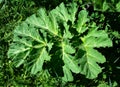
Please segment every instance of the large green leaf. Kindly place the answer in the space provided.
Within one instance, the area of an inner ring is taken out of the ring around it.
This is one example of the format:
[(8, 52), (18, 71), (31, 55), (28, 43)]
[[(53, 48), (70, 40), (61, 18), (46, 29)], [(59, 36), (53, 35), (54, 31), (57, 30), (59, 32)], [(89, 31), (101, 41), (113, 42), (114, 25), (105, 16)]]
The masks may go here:
[(70, 70), (68, 70), (70, 69), (65, 66), (63, 66), (64, 77), (62, 78), (64, 82), (65, 81), (73, 81), (73, 76)]
[(78, 8), (78, 7), (76, 3), (71, 3), (70, 5), (70, 9), (68, 9), (68, 11), (70, 14), (70, 19), (72, 23), (73, 25), (75, 20), (76, 20), (76, 16), (75, 18)]
[[(32, 40), (42, 43), (44, 43), (42, 38), (40, 36), (38, 30), (31, 26), (30, 28), (27, 23), (23, 22), (21, 25), (16, 27), (14, 31), (14, 36), (15, 34), (14, 38), (15, 42), (18, 38), (16, 37), (26, 37), (27, 39), (27, 37)], [(20, 43), (22, 41), (21, 39)], [(17, 39), (16, 40), (16, 38), (17, 38)]]
[(81, 38), (85, 47), (98, 47), (96, 48), (100, 47), (104, 47), (109, 46), (107, 47), (112, 46), (112, 41), (111, 41), (109, 37), (108, 39), (108, 36), (106, 32), (102, 30), (97, 30), (97, 28), (92, 28), (88, 34), (89, 35), (87, 35), (82, 38)]
[(41, 29), (45, 30), (54, 35), (58, 35), (58, 28), (57, 30), (58, 27), (55, 17), (52, 12), (52, 10), (49, 15), (49, 17), (47, 14), (45, 9), (41, 8), (41, 10), (40, 8), (37, 15), (35, 14), (28, 18), (27, 17), (27, 21), (26, 19), (27, 23), (32, 24), (32, 25)]
[[(8, 52), (8, 57), (12, 59), (14, 61), (14, 65), (17, 67), (18, 67), (22, 64), (26, 64), (29, 65), (29, 63), (26, 63), (29, 59), (31, 63), (32, 62), (31, 68), (31, 72), (32, 74), (36, 74), (37, 72), (42, 70), (42, 65), (43, 67), (44, 60), (50, 60), (50, 55), (49, 57), (45, 48), (47, 46), (47, 42), (43, 40), (41, 36), (40, 35), (38, 30), (31, 26), (28, 26), (28, 24), (24, 22), (21, 25), (17, 26), (15, 30), (14, 31), (14, 36), (13, 43), (12, 43)], [(39, 50), (36, 49), (41, 49)], [(32, 55), (30, 54), (33, 53)], [(34, 51), (35, 50), (37, 51)], [(33, 57), (35, 58), (32, 58)]]
[(50, 57), (47, 52), (45, 48), (42, 48), (40, 51), (40, 53), (37, 58), (36, 57), (32, 67), (31, 72), (32, 74), (36, 74), (37, 72), (42, 70), (42, 67), (45, 60), (50, 60)]
[(62, 46), (62, 58), (65, 64), (71, 71), (75, 73), (79, 73), (79, 69), (77, 63), (76, 61), (75, 63), (75, 58), (70, 54), (72, 54), (76, 51), (68, 44), (65, 44), (63, 41)]
[(53, 11), (55, 15), (56, 16), (58, 16), (56, 17), (64, 22), (66, 22), (70, 19), (70, 15), (68, 14), (67, 7), (66, 9), (64, 3), (62, 3), (57, 7), (55, 7), (57, 8), (53, 10)]
[(78, 32), (78, 33), (82, 33), (86, 31), (88, 28), (85, 26), (87, 21), (88, 21), (88, 17), (86, 16), (88, 16), (88, 12), (85, 10), (83, 10), (79, 12), (77, 23), (76, 28)]
[(80, 62), (80, 73), (84, 74), (85, 75), (87, 76), (85, 77), (92, 79), (97, 77), (97, 75), (102, 71), (101, 67), (96, 63), (104, 63), (105, 61), (105, 57), (100, 53), (96, 50), (92, 48), (86, 48), (86, 50), (85, 48), (86, 52), (82, 57), (79, 62)]
[(90, 29), (89, 28), (89, 33), (83, 37), (81, 37), (81, 39), (83, 43), (82, 45), (83, 47), (82, 49), (85, 51), (80, 60), (80, 73), (84, 74), (85, 75), (87, 76), (85, 77), (92, 79), (97, 77), (97, 75), (102, 71), (101, 67), (96, 63), (103, 63), (105, 62), (105, 58), (101, 53), (94, 49), (96, 46), (96, 48), (101, 47), (112, 46), (112, 42), (108, 37), (107, 33), (105, 31), (101, 30), (97, 30), (97, 26), (96, 28), (94, 27)]

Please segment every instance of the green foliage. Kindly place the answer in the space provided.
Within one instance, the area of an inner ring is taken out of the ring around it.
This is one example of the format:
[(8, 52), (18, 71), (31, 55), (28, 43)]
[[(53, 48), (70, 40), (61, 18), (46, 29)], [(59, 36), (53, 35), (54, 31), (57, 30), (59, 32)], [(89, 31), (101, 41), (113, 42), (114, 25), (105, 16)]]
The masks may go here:
[[(119, 32), (120, 24), (119, 4), (119, 0), (71, 0), (41, 0), (43, 1), (37, 0), (0, 0), (0, 61), (0, 86), (3, 87), (32, 87), (30, 86), (36, 87), (40, 86), (41, 87), (104, 87), (102, 86), (111, 87), (119, 87), (120, 81), (119, 82), (120, 74), (120, 68), (119, 64), (120, 60), (120, 45), (119, 47), (120, 40), (120, 36)], [(59, 5), (62, 1), (64, 4)], [(108, 37), (108, 35), (112, 39), (110, 40)], [(111, 40), (113, 45), (111, 48)], [(76, 3), (70, 3), (74, 1)]]
[[(17, 67), (19, 67), (23, 65), (25, 68), (26, 72), (31, 72), (31, 75), (38, 75), (43, 71), (48, 70), (49, 75), (61, 77), (63, 82), (66, 81), (73, 81), (74, 77), (73, 78), (73, 73), (78, 74), (80, 73), (86, 76), (86, 78), (92, 79), (97, 77), (100, 72), (102, 71), (102, 68), (97, 64), (102, 63), (106, 61), (104, 56), (98, 51), (94, 48), (107, 47), (108, 47), (112, 46), (112, 42), (108, 37), (107, 33), (103, 30), (98, 30), (98, 28), (94, 21), (92, 21), (92, 25), (91, 25), (87, 10), (81, 10), (78, 15), (78, 20), (76, 17), (76, 13), (78, 12), (78, 8), (76, 4), (76, 3), (69, 4), (69, 7), (65, 7), (64, 3), (62, 3), (54, 9), (52, 11), (48, 12), (43, 8), (39, 9), (37, 13), (29, 17), (22, 23), (15, 28), (14, 33), (13, 43), (10, 46), (8, 53), (8, 57), (12, 60), (12, 64)], [(59, 63), (61, 65), (56, 65), (56, 67), (58, 67), (62, 68), (58, 73), (57, 69), (53, 67), (55, 63)], [(53, 59), (54, 61), (56, 57), (57, 62), (52, 62)], [(52, 75), (52, 73), (56, 73), (56, 75)], [(47, 66), (50, 65), (49, 67)]]
[(96, 11), (109, 12), (117, 12), (115, 11), (120, 12), (119, 7), (120, 9), (120, 1), (118, 0), (96, 0), (98, 1), (94, 0), (73, 0), (78, 2), (82, 5), (87, 5), (88, 7), (93, 6), (94, 10)]

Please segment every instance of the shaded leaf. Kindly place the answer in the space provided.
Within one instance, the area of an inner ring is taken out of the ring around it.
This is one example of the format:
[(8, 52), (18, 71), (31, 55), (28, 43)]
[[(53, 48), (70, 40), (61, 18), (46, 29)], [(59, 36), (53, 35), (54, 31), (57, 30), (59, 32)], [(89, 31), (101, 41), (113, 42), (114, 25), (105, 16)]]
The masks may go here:
[(64, 27), (65, 27), (63, 38), (67, 38), (71, 39), (73, 36), (69, 30), (69, 25), (66, 24), (68, 23), (64, 23)]
[(120, 0), (116, 5), (116, 9), (119, 13), (120, 11)]

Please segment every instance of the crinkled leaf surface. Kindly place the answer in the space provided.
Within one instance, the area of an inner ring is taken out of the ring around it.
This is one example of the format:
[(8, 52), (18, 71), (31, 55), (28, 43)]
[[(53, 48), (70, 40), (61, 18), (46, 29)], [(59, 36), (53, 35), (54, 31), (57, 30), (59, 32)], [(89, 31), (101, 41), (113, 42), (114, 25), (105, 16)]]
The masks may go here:
[(39, 55), (35, 60), (32, 67), (31, 72), (32, 74), (36, 74), (37, 72), (42, 70), (42, 65), (43, 67), (44, 60), (50, 60), (50, 57), (47, 52), (45, 48), (43, 48), (40, 50), (40, 54)]
[(49, 14), (49, 17), (48, 15), (48, 14), (47, 14), (45, 9), (41, 8), (41, 10), (40, 8), (37, 15), (35, 14), (28, 18), (27, 17), (27, 21), (26, 19), (27, 23), (31, 24), (36, 27), (43, 29), (54, 35), (58, 35), (58, 28), (57, 30), (58, 27), (55, 17), (52, 13), (52, 10)]
[(71, 39), (73, 36), (69, 30), (69, 25), (66, 24), (68, 23), (64, 23), (64, 27), (65, 27), (63, 38), (67, 38)]
[(80, 72), (85, 75), (87, 76), (85, 77), (92, 79), (97, 77), (97, 75), (102, 71), (101, 67), (96, 63), (104, 63), (105, 61), (105, 57), (100, 53), (96, 50), (92, 48), (86, 48), (86, 52), (82, 57), (80, 60)]
[[(15, 62), (15, 66), (18, 67), (22, 64), (27, 62), (27, 60), (29, 60), (34, 64), (32, 65), (31, 66), (31, 72), (32, 74), (36, 74), (37, 72), (42, 70), (42, 65), (43, 67), (44, 60), (50, 60), (50, 55), (49, 57), (45, 48), (46, 43), (39, 34), (38, 30), (31, 26), (30, 28), (27, 24), (28, 23), (23, 22), (19, 27), (18, 25), (14, 31), (14, 40), (13, 38), (14, 43), (12, 43), (8, 52), (8, 57), (13, 59)], [(32, 57), (31, 54), (34, 50), (36, 50), (36, 51), (32, 54)], [(41, 49), (42, 50), (38, 50), (35, 49)], [(34, 56), (36, 58), (31, 58)]]
[(67, 23), (68, 19), (69, 20), (73, 23), (71, 24), (74, 24), (74, 22), (76, 18), (76, 16), (75, 18), (78, 8), (78, 7), (76, 3), (70, 3), (68, 6), (68, 8), (65, 7), (64, 3), (61, 3), (60, 5), (56, 7), (57, 8), (53, 10), (53, 12), (57, 18), (61, 20), (66, 23)]
[(73, 25), (74, 23), (74, 22), (76, 19), (75, 15), (76, 17), (76, 13), (78, 9), (78, 7), (76, 3), (71, 3), (70, 6), (72, 8), (68, 9), (70, 14), (70, 19), (72, 23)]
[(87, 29), (87, 27), (85, 25), (88, 20), (88, 16), (87, 18), (88, 14), (89, 13), (85, 10), (83, 10), (79, 12), (77, 23), (76, 28), (78, 32), (78, 33), (82, 33), (86, 31)]
[(112, 46), (112, 42), (108, 37), (108, 35), (104, 32), (106, 31), (101, 30), (97, 30), (97, 28), (92, 28), (88, 34), (82, 38), (81, 38), (83, 42), (83, 44), (82, 44), (84, 48), (85, 53), (82, 57), (80, 61), (80, 72), (85, 75), (86, 75), (87, 78), (91, 78), (92, 79), (97, 77), (97, 75), (102, 71), (101, 67), (96, 63), (103, 63), (105, 62), (105, 58), (101, 53), (94, 49), (96, 46), (97, 48), (100, 47)]
[[(41, 43), (44, 43), (42, 38), (40, 36), (38, 30), (33, 27), (29, 27), (27, 23), (23, 22), (21, 25), (16, 27), (14, 31), (14, 35), (15, 37), (14, 38), (15, 42), (18, 38), (17, 37), (23, 38), (21, 37), (25, 38), (24, 37), (27, 39), (28, 38), (32, 40), (33, 42), (33, 40)], [(17, 39), (16, 40), (16, 38), (17, 38)], [(22, 40), (21, 39), (21, 41), (22, 41)], [(26, 43), (27, 43), (27, 42), (26, 41)]]
[(56, 17), (57, 15), (57, 18), (65, 22), (66, 22), (70, 19), (70, 15), (68, 13), (67, 9), (64, 4), (65, 3), (61, 3), (58, 7), (55, 7), (57, 8), (53, 10), (53, 11), (55, 15)]
[[(14, 33), (13, 43), (10, 46), (10, 48), (8, 52), (8, 57), (12, 59), (15, 66), (18, 67), (22, 64), (23, 64), (28, 67), (25, 69), (31, 72), (31, 74), (35, 74), (41, 71), (45, 71), (43, 69), (43, 65), (45, 61), (52, 61), (50, 60), (55, 54), (56, 59), (60, 57), (64, 64), (60, 66), (64, 68), (63, 69), (64, 76), (62, 79), (65, 81), (72, 81), (73, 79), (72, 73), (80, 73), (86, 75), (86, 77), (92, 79), (97, 77), (97, 76), (102, 70), (98, 63), (104, 63), (105, 61), (105, 57), (99, 52), (94, 48), (112, 46), (112, 43), (108, 36), (104, 30), (97, 30), (96, 26), (96, 24), (94, 29), (93, 25), (92, 27), (86, 25), (90, 25), (88, 21), (89, 21), (88, 16), (88, 12), (85, 10), (81, 10), (79, 13), (77, 19), (76, 17), (78, 12), (78, 8), (76, 3), (69, 4), (68, 8), (65, 7), (64, 3), (62, 3), (54, 9), (48, 13), (47, 12), (44, 8), (40, 8), (36, 14), (34, 14), (28, 18), (20, 25), (15, 28)], [(77, 59), (75, 55), (79, 55), (77, 57)], [(73, 43), (74, 41), (75, 39), (75, 43)], [(76, 44), (77, 42), (77, 45), (73, 45)], [(83, 50), (84, 52), (80, 51)], [(82, 34), (85, 33), (84, 35)], [(76, 52), (79, 51), (81, 52)], [(53, 72), (55, 71), (50, 71)]]
[(64, 82), (65, 81), (73, 81), (73, 76), (70, 70), (70, 69), (65, 66), (63, 66), (64, 77), (62, 78)]
[[(63, 42), (61, 43), (61, 54), (60, 55), (61, 58), (61, 57), (64, 63), (64, 66), (63, 66), (64, 77), (62, 78), (63, 79), (63, 81), (73, 81), (73, 76), (72, 76), (72, 72), (74, 72), (74, 73), (79, 73), (79, 68), (77, 62), (75, 61), (75, 57), (70, 54), (74, 54), (75, 53), (75, 49), (71, 45), (65, 42)], [(71, 71), (73, 71), (71, 72)]]
[(78, 62), (74, 62), (76, 61), (73, 59), (75, 59), (71, 54), (75, 52), (74, 48), (73, 48), (68, 44), (63, 43), (61, 44), (62, 48), (62, 58), (65, 64), (71, 71), (75, 73), (79, 73), (79, 69), (77, 63)]
[(104, 47), (108, 46), (108, 47), (112, 46), (112, 42), (111, 41), (108, 37), (107, 33), (106, 32), (102, 30), (98, 30), (94, 28), (93, 27), (89, 33), (87, 33), (89, 34), (82, 38), (82, 40), (83, 42), (85, 47), (98, 47), (96, 48), (100, 47)]

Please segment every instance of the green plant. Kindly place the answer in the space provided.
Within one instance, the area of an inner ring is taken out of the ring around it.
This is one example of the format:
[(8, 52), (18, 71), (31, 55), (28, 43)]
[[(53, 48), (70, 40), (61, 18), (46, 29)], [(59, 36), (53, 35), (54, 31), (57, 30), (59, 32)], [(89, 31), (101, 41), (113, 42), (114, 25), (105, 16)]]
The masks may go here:
[(34, 75), (41, 75), (41, 71), (42, 72), (46, 71), (46, 75), (50, 76), (49, 75), (57, 77), (62, 77), (62, 81), (73, 81), (73, 77), (72, 73), (76, 74), (80, 73), (86, 76), (86, 78), (92, 79), (97, 77), (97, 76), (102, 70), (102, 68), (97, 64), (102, 63), (104, 63), (106, 60), (104, 56), (98, 51), (97, 52), (96, 48), (104, 47), (108, 47), (112, 46), (112, 42), (108, 37), (107, 33), (103, 30), (100, 30), (97, 26), (94, 21), (91, 22), (89, 18), (88, 13), (86, 10), (81, 10), (77, 15), (78, 9), (78, 7), (76, 3), (69, 4), (66, 8), (62, 2), (59, 6), (52, 10), (52, 11), (48, 12), (43, 8), (39, 9), (37, 13), (29, 17), (22, 23), (15, 28), (14, 33), (13, 43), (10, 46), (8, 53), (8, 57), (11, 59), (13, 66), (17, 67), (21, 67), (21, 66), (25, 68), (26, 72), (29, 72)]

